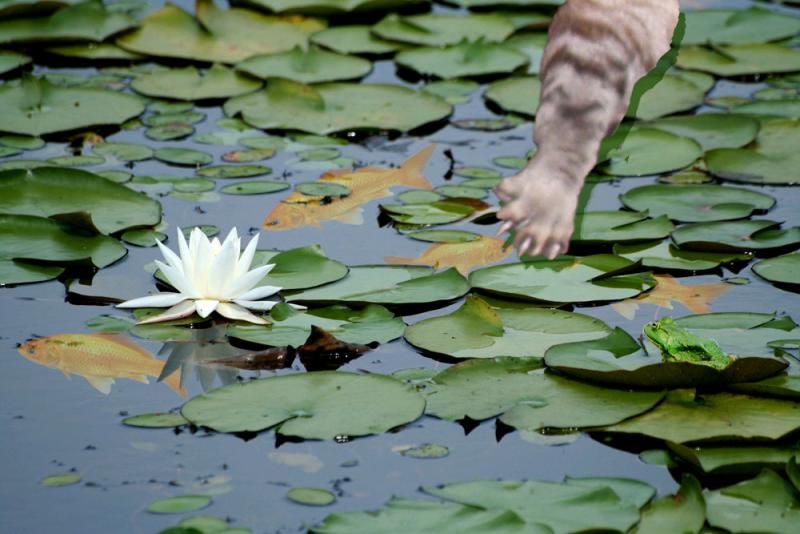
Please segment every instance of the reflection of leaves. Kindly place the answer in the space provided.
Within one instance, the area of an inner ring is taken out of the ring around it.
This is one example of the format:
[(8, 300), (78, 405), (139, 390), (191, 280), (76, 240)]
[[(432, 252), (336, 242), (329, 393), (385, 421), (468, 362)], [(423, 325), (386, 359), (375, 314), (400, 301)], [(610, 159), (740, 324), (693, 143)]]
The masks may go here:
[(640, 304), (652, 304), (667, 309), (673, 309), (673, 302), (677, 302), (683, 305), (688, 309), (696, 313), (709, 313), (711, 303), (731, 288), (730, 284), (722, 283), (700, 284), (688, 286), (683, 285), (670, 275), (655, 275), (657, 284), (654, 289), (635, 298), (612, 304), (612, 308), (627, 319), (633, 319), (638, 309)]
[(275, 370), (290, 367), (295, 355), (295, 350), (291, 347), (273, 347), (267, 349), (209, 361), (208, 363), (217, 364), (244, 370)]
[(334, 370), (346, 363), (356, 358), (378, 346), (378, 342), (373, 342), (368, 345), (353, 343), (349, 343), (341, 341), (331, 334), (318, 326), (311, 326), (311, 333), (305, 343), (296, 349), (303, 364), (308, 371), (327, 370)]
[(169, 342), (164, 344), (159, 352), (159, 356), (168, 356), (167, 361), (161, 374), (158, 378), (159, 382), (179, 368), (181, 372), (181, 385), (185, 384), (186, 378), (194, 368), (196, 377), (204, 391), (211, 389), (217, 376), (223, 384), (229, 384), (235, 382), (237, 370), (201, 365), (202, 363), (239, 354), (240, 350), (221, 340), (225, 331), (224, 327), (214, 327), (205, 329), (192, 329), (193, 341), (189, 342)]

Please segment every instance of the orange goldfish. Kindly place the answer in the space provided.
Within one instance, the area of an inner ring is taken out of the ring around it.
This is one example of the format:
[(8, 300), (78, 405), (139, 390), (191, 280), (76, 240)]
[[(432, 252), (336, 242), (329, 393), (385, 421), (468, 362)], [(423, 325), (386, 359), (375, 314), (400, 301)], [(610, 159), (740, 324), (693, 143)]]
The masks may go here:
[(338, 199), (330, 200), (294, 192), (275, 207), (266, 217), (263, 225), (266, 230), (286, 230), (308, 225), (319, 227), (321, 222), (332, 220), (350, 224), (359, 224), (364, 221), (361, 217), (361, 205), (373, 200), (393, 195), (390, 188), (394, 186), (407, 186), (430, 190), (432, 186), (422, 172), (436, 146), (430, 145), (406, 161), (398, 168), (367, 167), (356, 170), (338, 171), (328, 172), (319, 178), (320, 182), (336, 183), (349, 188), (351, 192), (348, 196)]
[(419, 258), (411, 258), (392, 256), (385, 256), (384, 261), (389, 264), (415, 264), (428, 265), (440, 269), (454, 267), (463, 274), (467, 274), (475, 267), (488, 265), (496, 263), (508, 257), (512, 251), (511, 248), (504, 248), (504, 241), (496, 238), (482, 236), (475, 241), (462, 243), (437, 243), (432, 245), (422, 253)]
[[(96, 389), (102, 393), (108, 394), (115, 378), (125, 378), (148, 383), (148, 376), (158, 377), (165, 363), (128, 339), (118, 335), (96, 333), (98, 334), (62, 334), (29, 340), (19, 346), (18, 351), (26, 358), (38, 364), (61, 370), (68, 379), (71, 373), (82, 376)], [(174, 372), (164, 382), (184, 398), (188, 393), (180, 385), (180, 372)]]

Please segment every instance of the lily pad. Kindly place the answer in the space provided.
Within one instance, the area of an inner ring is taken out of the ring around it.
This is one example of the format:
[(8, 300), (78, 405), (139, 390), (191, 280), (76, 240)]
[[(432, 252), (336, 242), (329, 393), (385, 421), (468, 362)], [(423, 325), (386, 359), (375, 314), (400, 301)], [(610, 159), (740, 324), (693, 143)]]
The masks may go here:
[[(640, 434), (679, 443), (728, 440), (776, 440), (800, 427), (800, 403), (790, 401), (732, 393), (695, 394), (693, 390), (677, 390), (669, 393), (664, 401), (651, 411), (605, 429), (611, 432), (631, 434)], [(770, 413), (769, 417), (764, 417), (764, 413)]]
[(472, 232), (460, 230), (421, 230), (404, 234), (410, 238), (422, 241), (442, 243), (465, 243), (479, 240), (481, 236)]
[(46, 52), (60, 56), (70, 58), (77, 58), (91, 60), (134, 61), (146, 59), (144, 55), (137, 54), (123, 49), (109, 42), (88, 42), (90, 43), (70, 44), (58, 46), (53, 46), (46, 48)]
[(138, 161), (148, 160), (152, 157), (154, 152), (151, 148), (141, 144), (129, 143), (103, 142), (97, 144), (92, 147), (93, 152), (107, 158), (113, 158), (121, 162)]
[(615, 243), (619, 244), (665, 238), (674, 230), (674, 226), (666, 216), (653, 212), (655, 218), (650, 219), (647, 213), (641, 213), (621, 211), (596, 211), (579, 213), (575, 218), (575, 229), (571, 242), (576, 245), (587, 245)]
[(530, 76), (526, 77), (515, 77), (492, 83), (485, 92), (485, 98), (506, 111), (530, 116), (534, 116), (538, 107), (541, 88), (541, 83), (538, 77)]
[(157, 225), (161, 219), (161, 206), (157, 201), (99, 176), (82, 170), (51, 167), (41, 167), (36, 169), (0, 171), (0, 213), (51, 216), (83, 212), (88, 213), (94, 226), (103, 233), (109, 234), (133, 227)]
[(426, 84), (422, 89), (422, 91), (440, 96), (446, 100), (449, 104), (459, 104), (468, 102), (470, 99), (470, 95), (480, 87), (478, 83), (471, 80), (452, 79), (454, 80), (444, 80), (436, 81)]
[(737, 148), (748, 144), (754, 140), (759, 131), (759, 122), (751, 117), (729, 113), (703, 113), (703, 114), (668, 117), (646, 123), (647, 127), (663, 130), (678, 135), (696, 140), (705, 151), (720, 148)]
[(215, 64), (206, 71), (202, 73), (192, 66), (167, 70), (160, 70), (145, 74), (134, 79), (131, 83), (131, 88), (139, 93), (152, 97), (191, 101), (226, 98), (249, 93), (262, 88), (262, 83), (223, 66)]
[(781, 468), (800, 452), (797, 446), (741, 445), (710, 445), (689, 447), (669, 442), (668, 446), (671, 452), (677, 455), (682, 459), (712, 475), (756, 475), (766, 467)]
[(285, 293), (287, 302), (315, 304), (331, 304), (341, 302), (356, 304), (381, 304), (393, 306), (430, 304), (452, 300), (462, 296), (469, 290), (469, 284), (454, 268), (437, 273), (432, 268), (419, 266), (395, 266), (378, 265), (351, 267), (348, 275), (339, 281), (306, 291)]
[[(529, 31), (517, 33), (502, 43), (516, 49), (527, 56), (529, 62), (527, 70), (528, 74), (534, 75), (539, 73), (541, 61), (547, 41), (547, 34), (544, 32), (536, 32)], [(514, 11), (501, 14), (510, 18), (515, 24), (515, 14), (524, 16), (525, 13)], [(530, 12), (533, 16), (537, 12)]]
[(267, 174), (271, 172), (271, 168), (263, 165), (254, 165), (217, 165), (205, 167), (197, 170), (196, 173), (201, 176), (220, 179), (237, 178), (241, 178), (259, 176)]
[[(659, 174), (683, 168), (691, 164), (703, 154), (701, 146), (694, 140), (657, 129), (635, 127), (630, 130), (619, 145), (620, 133), (614, 133), (605, 140), (600, 150), (602, 162), (599, 167), (602, 172), (617, 176), (637, 176)], [(604, 147), (617, 146), (609, 151)]]
[(359, 436), (380, 433), (415, 420), (423, 413), (425, 400), (410, 387), (392, 378), (375, 374), (363, 375), (345, 372), (320, 371), (312, 373), (291, 374), (225, 386), (194, 398), (183, 406), (182, 414), (196, 425), (211, 428), (220, 432), (255, 432), (274, 427), (279, 434), (309, 439), (333, 439), (339, 436)]
[(426, 319), (409, 326), (405, 333), (405, 340), (419, 349), (456, 358), (531, 357), (541, 358), (550, 347), (564, 343), (602, 338), (610, 332), (609, 327), (599, 320), (582, 314), (543, 308), (513, 309), (494, 309), (478, 297), (469, 295), (464, 305), (449, 315)]
[(661, 532), (668, 532), (697, 533), (702, 530), (707, 513), (700, 483), (691, 474), (684, 474), (681, 480), (681, 486), (676, 494), (663, 497), (648, 504), (642, 511), (641, 520), (633, 531), (634, 534), (641, 534)]
[(9, 43), (25, 43), (71, 41), (91, 41), (100, 42), (110, 36), (135, 26), (136, 20), (124, 13), (110, 13), (101, 1), (90, 0), (73, 5), (67, 5), (48, 15), (5, 19), (0, 21), (0, 44)]
[[(126, 255), (126, 249), (116, 240), (102, 235), (90, 236), (77, 235), (69, 233), (58, 223), (50, 219), (24, 215), (13, 215), (1, 214), (0, 219), (0, 284), (12, 284), (38, 282), (55, 278), (64, 270), (59, 264), (88, 261), (100, 268), (107, 266)], [(45, 265), (30, 262), (47, 262)]]
[(453, 45), (465, 40), (477, 41), (481, 38), (488, 42), (502, 42), (514, 32), (514, 27), (510, 20), (501, 16), (490, 14), (453, 15), (433, 14), (427, 14), (407, 16), (400, 16), (396, 14), (390, 14), (372, 27), (372, 32), (379, 37), (387, 40), (426, 46), (440, 46)]
[(698, 185), (673, 186), (669, 185), (651, 185), (632, 189), (621, 195), (620, 200), (629, 209), (646, 212), (653, 217), (666, 216), (675, 221), (688, 222), (698, 222), (721, 221), (745, 218), (756, 212), (765, 212), (773, 207), (776, 199), (766, 194), (741, 188)]
[(262, 345), (279, 347), (284, 346), (299, 347), (305, 343), (311, 333), (313, 325), (323, 329), (343, 342), (367, 345), (373, 343), (383, 344), (402, 336), (405, 326), (403, 321), (381, 306), (370, 305), (358, 311), (342, 306), (315, 309), (307, 312), (299, 312), (285, 305), (278, 305), (273, 310), (270, 317), (272, 324), (264, 326), (256, 325), (229, 325), (227, 332), (227, 336)]
[(682, 45), (702, 45), (710, 42), (718, 45), (729, 44), (745, 44), (764, 43), (790, 37), (800, 32), (800, 18), (755, 6), (750, 8), (741, 10), (709, 9), (689, 11), (685, 14), (686, 20), (686, 31), (682, 41)]
[(317, 181), (319, 182), (310, 182), (300, 183), (295, 185), (295, 191), (307, 196), (318, 197), (328, 197), (335, 198), (344, 197), (350, 195), (351, 191), (348, 187), (337, 183)]
[(4, 74), (18, 68), (31, 62), (31, 58), (29, 56), (9, 50), (0, 50), (0, 75)]
[(41, 480), (40, 484), (45, 487), (59, 487), (71, 485), (79, 483), (81, 480), (81, 476), (76, 473), (65, 473), (67, 474), (51, 475), (46, 477)]
[(525, 55), (510, 47), (498, 44), (481, 41), (465, 42), (445, 47), (421, 47), (403, 51), (395, 56), (395, 62), (399, 65), (424, 76), (434, 76), (440, 78), (452, 78), (478, 76), (494, 74), (510, 73), (527, 63), (528, 59)]
[(698, 46), (683, 46), (676, 61), (676, 65), (683, 69), (703, 71), (720, 76), (736, 76), (800, 71), (800, 50), (775, 44), (744, 44), (742, 45), (722, 45), (711, 48)]
[(208, 153), (194, 149), (179, 147), (161, 147), (155, 151), (154, 156), (157, 160), (176, 165), (197, 166), (207, 164), (213, 162), (213, 156)]
[(714, 85), (715, 79), (708, 75), (697, 73), (690, 75), (667, 73), (654, 86), (638, 85), (634, 86), (632, 101), (639, 103), (635, 110), (629, 109), (628, 116), (644, 120), (649, 120), (698, 107), (704, 103), (705, 95)]
[(430, 190), (423, 190), (416, 189), (412, 190), (404, 191), (396, 195), (396, 199), (406, 204), (428, 204), (442, 199), (442, 196)]
[(147, 509), (148, 512), (161, 514), (184, 513), (193, 511), (207, 507), (211, 504), (211, 497), (204, 495), (183, 495), (181, 496), (171, 497), (157, 500), (151, 503)]
[(249, 95), (234, 98), (225, 103), (224, 110), (229, 117), (240, 114), (246, 122), (262, 129), (282, 129), (297, 130), (324, 135), (344, 130), (359, 129), (370, 129), (407, 131), (449, 116), (452, 110), (451, 106), (439, 97), (395, 85), (335, 83), (317, 85), (313, 87), (286, 80), (270, 80), (266, 90)]
[(753, 265), (752, 270), (761, 277), (782, 287), (787, 287), (796, 290), (800, 289), (800, 252), (786, 255), (761, 261)]
[(445, 457), (449, 455), (449, 450), (446, 446), (428, 443), (423, 445), (399, 449), (399, 452), (402, 456), (420, 459), (436, 459)]
[(346, 276), (349, 268), (342, 263), (326, 257), (319, 245), (314, 245), (281, 252), (274, 250), (257, 250), (253, 260), (253, 267), (270, 263), (276, 265), (259, 285), (271, 285), (281, 287), (283, 291), (310, 288), (337, 281)]
[(129, 426), (147, 428), (170, 428), (185, 425), (189, 423), (180, 413), (151, 413), (127, 417), (122, 421), (125, 425)]
[(295, 503), (311, 506), (325, 506), (333, 503), (336, 499), (335, 495), (328, 490), (320, 488), (310, 487), (293, 487), (287, 493), (287, 498)]
[(35, 136), (94, 126), (109, 125), (117, 125), (144, 112), (144, 106), (139, 99), (131, 95), (99, 89), (62, 87), (54, 85), (44, 79), (24, 76), (20, 84), (5, 84), (0, 87), (0, 106), (3, 110), (3, 121), (0, 127), (2, 131)]
[(370, 31), (371, 27), (367, 25), (347, 25), (328, 28), (311, 35), (311, 42), (318, 45), (342, 54), (389, 54), (405, 47), (406, 45), (381, 39), (373, 35)]
[(800, 183), (796, 170), (800, 160), (800, 155), (796, 149), (797, 144), (800, 140), (800, 120), (783, 119), (763, 122), (755, 144), (748, 148), (722, 148), (709, 151), (705, 157), (709, 171), (716, 176), (731, 181), (757, 184), (788, 185)]
[(633, 261), (641, 261), (643, 267), (650, 269), (687, 271), (696, 272), (714, 269), (723, 264), (738, 261), (748, 261), (752, 258), (748, 254), (734, 252), (724, 253), (689, 251), (681, 250), (667, 240), (626, 245), (614, 245), (613, 250), (614, 254), (624, 257)]
[(696, 250), (731, 252), (766, 251), (787, 248), (797, 248), (800, 244), (800, 227), (793, 227), (786, 229), (780, 229), (780, 222), (766, 220), (746, 220), (721, 222), (699, 223), (681, 226), (672, 233), (672, 239), (679, 247)]
[(182, 139), (191, 135), (194, 133), (194, 129), (190, 124), (182, 123), (170, 123), (148, 128), (144, 131), (145, 136), (156, 141), (165, 141)]
[(374, 11), (383, 11), (403, 8), (420, 4), (426, 4), (429, 0), (247, 0), (252, 4), (276, 13), (289, 14), (310, 14), (330, 16), (353, 12)]
[(305, 46), (311, 34), (325, 27), (321, 21), (298, 16), (288, 19), (264, 15), (252, 10), (239, 8), (219, 9), (212, 0), (198, 0), (196, 4), (196, 18), (174, 5), (168, 4), (144, 18), (137, 29), (118, 38), (116, 43), (126, 50), (152, 56), (178, 58), (221, 63), (236, 63), (256, 54), (280, 52), (290, 50), (296, 46)]
[(285, 182), (274, 180), (253, 180), (228, 184), (220, 188), (220, 193), (232, 195), (253, 195), (268, 194), (283, 191), (289, 188), (289, 184)]
[(453, 200), (445, 199), (429, 203), (421, 204), (408, 204), (404, 205), (394, 204), (383, 204), (379, 206), (394, 222), (412, 225), (428, 225), (447, 224), (464, 219), (476, 211), (476, 207), (467, 203), (460, 202)]
[(186, 111), (182, 112), (172, 112), (158, 113), (144, 118), (143, 121), (146, 126), (155, 126), (177, 124), (185, 124), (189, 125), (201, 122), (205, 119), (205, 114), (197, 111)]
[(166, 234), (150, 229), (141, 229), (139, 230), (129, 230), (123, 233), (120, 237), (126, 243), (141, 247), (151, 247), (156, 246), (156, 241), (163, 241), (167, 239)]
[(372, 65), (370, 61), (357, 57), (321, 50), (313, 47), (304, 50), (298, 47), (291, 51), (253, 56), (238, 64), (236, 68), (258, 78), (267, 79), (276, 77), (288, 79), (307, 84), (315, 83), (357, 79), (365, 76), (371, 71)]
[(656, 282), (648, 275), (639, 273), (635, 274), (627, 274), (638, 266), (635, 262), (614, 255), (594, 255), (581, 258), (565, 257), (551, 261), (547, 260), (535, 260), (489, 267), (472, 272), (469, 277), (470, 284), (478, 291), (510, 298), (557, 303), (583, 303), (609, 301), (631, 298), (653, 287)]

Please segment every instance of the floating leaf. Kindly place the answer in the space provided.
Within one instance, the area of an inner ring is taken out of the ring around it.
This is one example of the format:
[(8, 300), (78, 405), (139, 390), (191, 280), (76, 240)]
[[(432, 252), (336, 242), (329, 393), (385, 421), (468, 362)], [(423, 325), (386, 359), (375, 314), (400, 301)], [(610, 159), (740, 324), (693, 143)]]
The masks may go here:
[(339, 53), (344, 54), (389, 54), (405, 47), (405, 45), (381, 39), (372, 34), (368, 25), (345, 25), (325, 29), (311, 36), (311, 42)]
[(773, 207), (776, 199), (766, 194), (741, 188), (698, 185), (689, 185), (678, 187), (666, 185), (651, 185), (631, 189), (620, 196), (621, 202), (629, 209), (646, 212), (652, 217), (667, 216), (672, 220), (684, 222), (704, 222), (746, 218), (754, 212), (765, 212)]
[(288, 293), (284, 295), (288, 302), (323, 304), (342, 302), (357, 304), (381, 304), (393, 306), (430, 304), (452, 300), (464, 295), (469, 290), (469, 283), (453, 268), (436, 274), (433, 268), (418, 266), (393, 266), (377, 265), (351, 267), (348, 275), (339, 281), (317, 288), (295, 293)]
[(338, 436), (358, 436), (379, 433), (415, 420), (422, 414), (425, 404), (423, 398), (408, 386), (391, 378), (375, 374), (363, 375), (345, 372), (321, 371), (312, 373), (291, 374), (226, 386), (196, 397), (183, 406), (182, 414), (196, 425), (208, 427), (220, 432), (255, 432), (274, 427), (279, 434), (309, 439), (333, 439)]
[(307, 196), (324, 198), (326, 197), (335, 198), (348, 196), (352, 193), (349, 188), (339, 183), (327, 182), (320, 181), (318, 182), (306, 182), (295, 185), (295, 191)]
[(198, 0), (196, 4), (197, 21), (193, 16), (174, 5), (168, 4), (145, 17), (137, 29), (118, 38), (116, 43), (126, 50), (147, 55), (188, 59), (200, 61), (227, 63), (236, 63), (256, 54), (279, 52), (306, 45), (309, 35), (323, 28), (323, 22), (298, 16), (291, 19), (267, 16), (251, 10), (238, 8), (224, 10), (217, 8), (212, 0)]
[(161, 147), (155, 151), (154, 156), (157, 160), (176, 165), (198, 166), (207, 164), (213, 161), (213, 157), (211, 154), (201, 151), (188, 148), (178, 147)]
[(326, 506), (333, 503), (336, 499), (335, 495), (328, 490), (320, 488), (308, 487), (293, 487), (287, 493), (287, 498), (295, 503), (311, 506)]
[(398, 9), (419, 4), (425, 4), (428, 0), (250, 0), (253, 4), (273, 12), (287, 14), (311, 14), (328, 16), (354, 12)]
[(202, 73), (192, 66), (167, 70), (160, 70), (137, 77), (131, 83), (131, 88), (137, 92), (151, 97), (166, 98), (189, 101), (226, 98), (253, 92), (261, 88), (262, 84), (256, 80), (220, 65), (215, 64), (206, 71)]
[(694, 313), (710, 313), (710, 304), (730, 289), (730, 285), (723, 283), (684, 285), (670, 275), (656, 275), (654, 277), (657, 283), (656, 288), (633, 299), (611, 304), (612, 308), (622, 315), (630, 320), (635, 316), (640, 304), (652, 304), (665, 309), (673, 309), (672, 302), (678, 302)]
[(655, 218), (649, 219), (647, 213), (640, 213), (621, 211), (598, 211), (578, 213), (575, 218), (575, 229), (571, 241), (574, 245), (589, 245), (607, 243), (627, 243), (648, 240), (665, 238), (674, 230), (674, 226), (666, 216), (654, 213)]
[(104, 157), (111, 158), (124, 162), (135, 161), (140, 161), (148, 159), (153, 156), (153, 150), (145, 145), (130, 143), (103, 142), (93, 146), (92, 151)]
[(421, 47), (403, 51), (395, 56), (395, 62), (399, 65), (425, 76), (434, 76), (440, 78), (453, 78), (508, 73), (513, 71), (527, 63), (527, 57), (513, 48), (498, 44), (481, 41), (474, 42), (463, 42), (443, 48), (439, 47)]
[(196, 173), (201, 176), (220, 179), (253, 177), (267, 174), (271, 172), (271, 168), (261, 165), (215, 165), (196, 170)]
[[(607, 174), (618, 176), (639, 176), (664, 173), (686, 167), (702, 156), (702, 149), (696, 141), (660, 130), (636, 127), (631, 129), (621, 140), (620, 133), (613, 134), (604, 140), (600, 152), (608, 159), (599, 165), (600, 170)], [(609, 151), (603, 147), (618, 145), (617, 147)]]
[(315, 245), (286, 251), (264, 250), (258, 250), (255, 255), (253, 261), (254, 266), (262, 265), (271, 263), (275, 266), (259, 285), (272, 285), (280, 287), (284, 290), (290, 290), (314, 287), (336, 281), (347, 275), (348, 269), (344, 264), (326, 257), (319, 245)]
[(220, 188), (220, 193), (234, 195), (253, 195), (268, 194), (282, 191), (289, 188), (289, 183), (273, 180), (253, 180), (251, 181), (239, 182), (226, 185)]
[(748, 144), (754, 140), (759, 131), (759, 124), (757, 120), (743, 115), (715, 113), (703, 113), (703, 114), (668, 117), (646, 123), (647, 128), (655, 128), (685, 137), (691, 138), (698, 142), (705, 151), (720, 148), (737, 148)]
[(702, 45), (710, 42), (718, 45), (723, 44), (745, 44), (764, 43), (790, 37), (800, 32), (800, 18), (754, 6), (747, 9), (737, 10), (714, 9), (689, 11), (685, 14), (686, 20), (686, 31), (682, 41), (682, 46), (695, 45)]
[(101, 125), (118, 125), (129, 119), (137, 116), (144, 111), (144, 107), (138, 98), (131, 95), (99, 89), (59, 87), (44, 79), (38, 79), (31, 76), (25, 76), (20, 84), (5, 84), (0, 87), (0, 105), (3, 109), (3, 121), (0, 130), (15, 133), (35, 136)]
[(794, 290), (800, 289), (800, 253), (794, 253), (761, 261), (753, 265), (752, 270), (757, 274), (763, 278), (782, 287), (792, 288)]
[(613, 250), (615, 254), (634, 261), (641, 261), (643, 267), (650, 269), (688, 271), (694, 272), (714, 269), (723, 264), (738, 261), (749, 261), (751, 256), (741, 253), (722, 253), (687, 251), (679, 249), (666, 240), (629, 245), (614, 245)]
[(650, 120), (701, 106), (704, 102), (706, 92), (713, 87), (715, 80), (711, 76), (699, 73), (684, 74), (680, 73), (666, 73), (654, 86), (642, 85), (634, 86), (632, 102), (639, 102), (635, 110), (629, 109), (628, 116), (646, 120)]
[(275, 150), (270, 148), (265, 149), (260, 149), (238, 150), (225, 153), (222, 157), (224, 161), (240, 163), (247, 163), (259, 161), (270, 158), (274, 155)]
[(228, 116), (241, 115), (246, 122), (262, 129), (284, 129), (297, 130), (324, 135), (344, 130), (363, 129), (396, 130), (407, 131), (449, 116), (452, 110), (451, 106), (438, 96), (417, 92), (402, 86), (382, 84), (331, 83), (309, 86), (287, 80), (275, 79), (270, 81), (266, 90), (249, 95), (232, 98), (223, 107)]
[(513, 77), (505, 80), (492, 83), (485, 92), (485, 98), (490, 102), (494, 103), (502, 109), (509, 112), (518, 113), (530, 116), (534, 116), (538, 107), (541, 88), (541, 83), (538, 77)]
[(370, 61), (360, 58), (322, 50), (315, 48), (304, 49), (297, 47), (291, 51), (253, 56), (238, 64), (236, 68), (258, 78), (265, 79), (278, 77), (308, 84), (315, 83), (357, 79), (365, 76), (373, 69)]
[(419, 446), (409, 447), (403, 447), (396, 449), (402, 456), (420, 459), (436, 459), (445, 457), (449, 455), (449, 450), (447, 447), (440, 445), (427, 443)]
[(617, 300), (633, 297), (655, 286), (655, 281), (644, 274), (625, 274), (636, 266), (635, 262), (617, 256), (607, 255), (595, 255), (582, 258), (565, 257), (551, 261), (547, 260), (535, 260), (489, 267), (475, 271), (469, 275), (469, 280), (474, 289), (488, 294), (527, 300), (561, 303), (582, 303)]
[(141, 230), (129, 230), (123, 233), (120, 237), (124, 242), (141, 247), (151, 247), (156, 246), (156, 241), (163, 241), (167, 239), (167, 235), (154, 230), (146, 229)]
[(185, 425), (189, 423), (183, 416), (178, 413), (151, 413), (127, 417), (122, 421), (125, 425), (129, 426), (147, 428), (171, 428)]
[(18, 68), (31, 62), (31, 58), (29, 56), (9, 50), (0, 50), (0, 75), (4, 74)]
[(60, 56), (70, 58), (77, 58), (91, 60), (133, 61), (145, 59), (145, 56), (128, 51), (108, 42), (98, 43), (94, 42), (88, 43), (46, 47), (46, 52)]
[(461, 220), (471, 215), (477, 210), (477, 206), (471, 204), (449, 199), (445, 199), (425, 204), (410, 204), (406, 205), (392, 204), (380, 204), (380, 209), (384, 212), (395, 222), (413, 225), (426, 225), (447, 224)]
[(405, 234), (406, 236), (416, 240), (443, 243), (467, 243), (477, 241), (483, 239), (483, 236), (471, 232), (460, 230), (422, 230)]
[(191, 125), (183, 123), (172, 123), (158, 126), (154, 126), (146, 129), (144, 133), (146, 137), (158, 141), (164, 141), (181, 139), (189, 136), (194, 133), (194, 129)]
[(541, 358), (549, 348), (560, 344), (602, 338), (610, 332), (609, 327), (599, 320), (582, 314), (542, 308), (514, 309), (494, 309), (478, 297), (469, 295), (464, 305), (449, 315), (425, 319), (406, 328), (405, 338), (409, 343), (423, 350), (456, 358), (531, 357)]
[(720, 76), (735, 76), (787, 72), (792, 72), (800, 70), (800, 51), (790, 48), (775, 44), (744, 44), (740, 45), (719, 45), (712, 48), (697, 46), (685, 46), (681, 48), (676, 62), (677, 66), (684, 69), (704, 71)]
[(419, 45), (432, 46), (443, 46), (456, 44), (466, 39), (475, 41), (482, 38), (489, 42), (503, 42), (514, 30), (513, 24), (507, 18), (491, 14), (449, 15), (435, 14), (426, 14), (403, 17), (396, 14), (390, 14), (372, 27), (372, 32), (379, 37), (384, 39)]
[(67, 474), (51, 475), (46, 477), (41, 480), (40, 484), (45, 487), (59, 487), (71, 485), (79, 483), (81, 480), (81, 476), (76, 473), (65, 473)]
[(722, 445), (695, 446), (689, 447), (673, 443), (668, 443), (669, 449), (682, 459), (712, 475), (757, 475), (764, 467), (781, 468), (800, 451), (796, 446)]
[(672, 233), (672, 239), (680, 247), (698, 250), (747, 252), (748, 251), (766, 251), (785, 248), (796, 248), (800, 243), (800, 227), (793, 227), (781, 230), (779, 222), (764, 220), (746, 220), (721, 222), (699, 223), (681, 226)]
[(440, 96), (451, 104), (467, 103), (470, 99), (469, 95), (476, 91), (479, 87), (479, 83), (469, 80), (462, 80), (456, 79), (454, 80), (444, 80), (432, 82), (425, 85), (422, 89), (422, 91)]
[[(528, 57), (529, 63), (527, 73), (534, 75), (539, 73), (541, 61), (547, 41), (547, 34), (544, 32), (521, 32), (514, 35), (502, 43), (514, 48), (523, 53)], [(516, 26), (515, 16), (520, 16), (529, 15), (533, 17), (539, 13), (533, 12), (510, 11), (501, 13), (510, 19)]]
[(642, 511), (641, 521), (632, 532), (641, 534), (661, 532), (699, 533), (704, 526), (706, 515), (705, 503), (700, 484), (691, 474), (683, 474), (681, 481), (681, 486), (676, 494), (663, 497), (648, 504)]
[(211, 497), (204, 495), (183, 495), (181, 496), (171, 497), (155, 501), (150, 504), (147, 509), (148, 512), (161, 514), (184, 513), (193, 511), (207, 507), (211, 504)]

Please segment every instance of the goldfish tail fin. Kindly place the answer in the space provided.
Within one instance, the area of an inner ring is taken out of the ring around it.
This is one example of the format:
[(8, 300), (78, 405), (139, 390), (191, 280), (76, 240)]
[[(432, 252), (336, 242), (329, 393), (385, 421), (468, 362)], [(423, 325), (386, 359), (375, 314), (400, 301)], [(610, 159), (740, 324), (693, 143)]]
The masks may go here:
[(408, 186), (426, 189), (432, 189), (432, 185), (423, 172), (437, 145), (432, 144), (421, 150), (402, 164), (400, 168), (402, 172), (401, 183)]
[(185, 388), (181, 384), (181, 370), (177, 370), (162, 380), (166, 384), (183, 398), (187, 397), (188, 393)]

